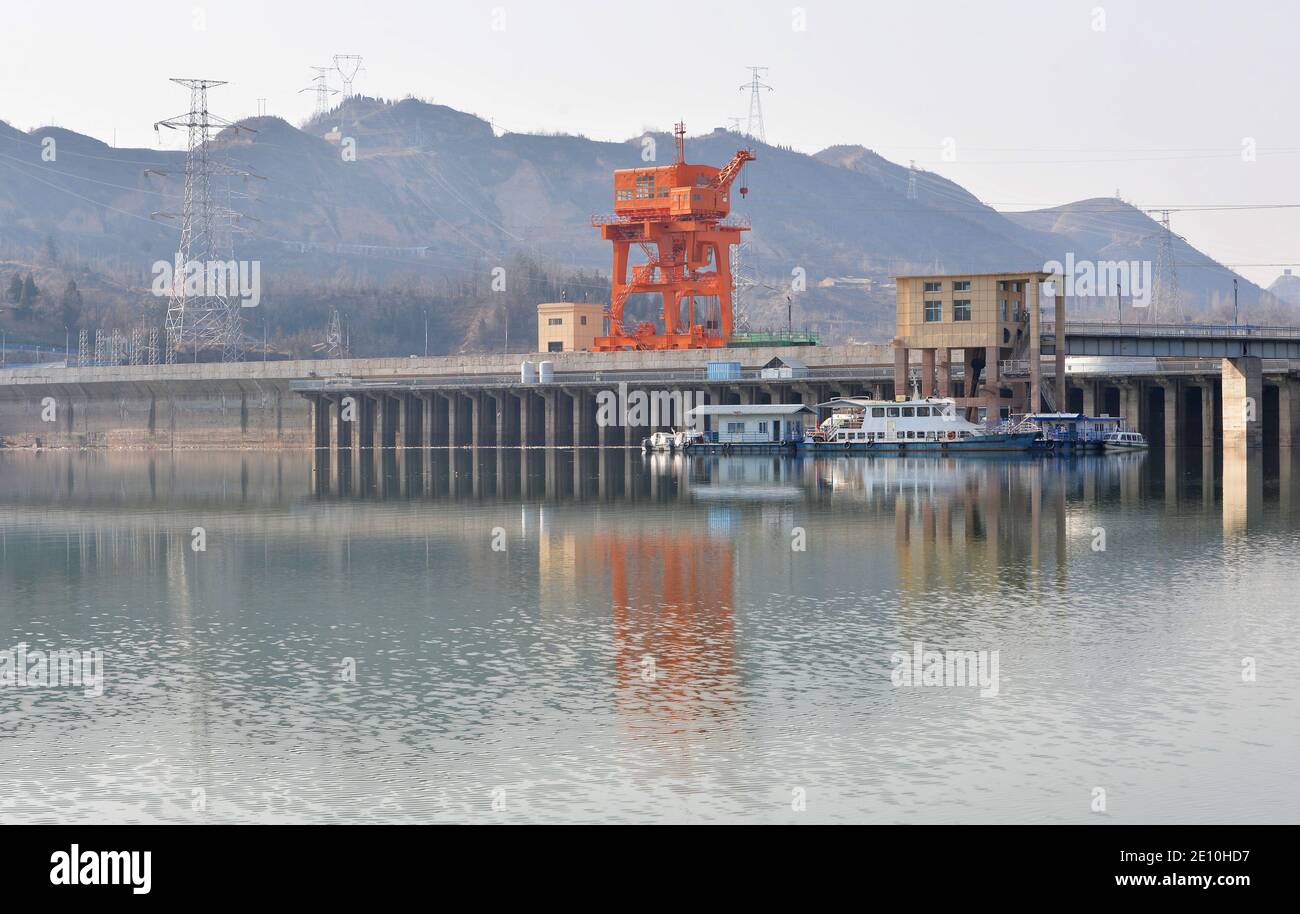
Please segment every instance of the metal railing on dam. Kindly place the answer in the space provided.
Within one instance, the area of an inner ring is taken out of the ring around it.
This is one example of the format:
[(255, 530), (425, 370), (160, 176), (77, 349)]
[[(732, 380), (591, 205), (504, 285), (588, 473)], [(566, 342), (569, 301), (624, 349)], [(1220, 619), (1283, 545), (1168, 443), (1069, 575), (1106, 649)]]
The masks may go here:
[[(1300, 359), (1300, 327), (1229, 324), (1158, 324), (1067, 321), (1064, 325), (1065, 349), (1067, 355), (1179, 357)], [(1044, 323), (1039, 329), (1046, 352), (1054, 348), (1057, 327), (1054, 323)]]
[[(695, 382), (722, 385), (740, 383), (797, 382), (803, 380), (859, 380), (888, 381), (893, 379), (893, 366), (872, 366), (868, 367), (832, 367), (810, 368), (797, 376), (778, 377), (764, 374), (762, 369), (745, 370), (728, 377), (709, 377), (706, 369), (581, 372), (556, 372), (549, 381), (523, 381), (518, 373), (374, 379), (335, 377), (290, 382), (290, 389), (300, 393), (316, 392), (325, 393), (343, 390), (379, 390), (408, 391), (453, 388), (532, 387), (551, 385), (568, 386), (607, 386), (621, 382), (631, 384), (679, 384)], [(953, 366), (959, 373), (961, 366)]]

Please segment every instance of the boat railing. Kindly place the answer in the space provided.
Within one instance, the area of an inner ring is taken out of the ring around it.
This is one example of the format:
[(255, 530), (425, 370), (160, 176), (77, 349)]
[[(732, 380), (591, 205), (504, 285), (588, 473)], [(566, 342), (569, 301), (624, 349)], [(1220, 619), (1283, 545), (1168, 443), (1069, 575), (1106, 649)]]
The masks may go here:
[(720, 433), (716, 431), (704, 432), (703, 434), (694, 440), (715, 444), (784, 444), (794, 441), (802, 441), (804, 436), (802, 432), (792, 435), (786, 434), (774, 439), (770, 433), (755, 432), (737, 433)]

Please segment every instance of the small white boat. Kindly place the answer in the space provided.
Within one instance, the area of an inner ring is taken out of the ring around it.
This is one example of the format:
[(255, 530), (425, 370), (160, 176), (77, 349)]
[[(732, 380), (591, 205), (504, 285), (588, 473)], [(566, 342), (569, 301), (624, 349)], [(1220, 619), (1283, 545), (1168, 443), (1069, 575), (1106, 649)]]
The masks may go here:
[(1104, 435), (1103, 446), (1106, 451), (1130, 451), (1148, 449), (1148, 443), (1142, 434), (1132, 431), (1115, 431)]
[(643, 450), (650, 452), (675, 452), (684, 450), (694, 439), (698, 437), (698, 433), (690, 429), (674, 431), (656, 431), (642, 442)]

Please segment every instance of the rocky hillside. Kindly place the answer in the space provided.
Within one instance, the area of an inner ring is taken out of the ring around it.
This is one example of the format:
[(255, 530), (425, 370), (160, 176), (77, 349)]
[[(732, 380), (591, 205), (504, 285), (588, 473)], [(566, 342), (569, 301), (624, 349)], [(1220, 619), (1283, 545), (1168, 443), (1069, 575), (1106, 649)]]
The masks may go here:
[[(425, 310), (454, 306), (463, 311), (440, 322), (438, 349), (480, 344), (483, 323), (501, 307), (490, 286), (495, 269), (526, 262), (572, 296), (605, 299), (609, 253), (589, 219), (612, 208), (611, 171), (641, 164), (648, 142), (663, 162), (672, 157), (672, 136), (656, 133), (615, 144), (566, 135), (499, 135), (479, 117), (412, 99), (393, 102), (356, 96), (298, 128), (274, 117), (252, 118), (216, 137), (210, 151), (235, 174), (218, 185), (217, 198), (242, 215), (234, 232), (237, 257), (261, 260), (267, 310), (258, 316), (274, 336), (313, 333), (300, 304), (333, 288), (350, 301), (383, 300), (383, 289), (402, 289)], [(893, 310), (889, 276), (908, 272), (1037, 269), (1050, 259), (1154, 259), (1159, 227), (1149, 216), (1116, 200), (1089, 200), (1031, 213), (998, 213), (958, 185), (930, 172), (918, 172), (916, 199), (908, 199), (908, 169), (859, 146), (834, 146), (813, 156), (757, 143), (757, 158), (741, 179), (750, 192), (737, 209), (753, 226), (747, 269), (755, 281), (747, 302), (754, 324), (784, 324), (790, 273), (803, 268), (809, 291), (795, 296), (795, 322), (857, 337), (888, 335)], [(121, 323), (153, 316), (161, 304), (146, 294), (153, 262), (173, 256), (184, 171), (184, 153), (151, 149), (118, 149), (68, 130), (48, 127), (27, 133), (0, 122), (0, 282), (14, 272), (44, 274), (44, 287), (62, 290), (70, 276), (95, 293), (86, 306)], [(1181, 241), (1176, 259), (1196, 266), (1179, 274), (1189, 317), (1212, 310), (1231, 294), (1231, 272)], [(722, 164), (750, 140), (719, 129), (687, 140), (688, 160)], [(1240, 280), (1242, 307), (1252, 308), (1262, 291)], [(306, 309), (313, 321), (329, 310), (328, 300)], [(46, 332), (56, 329), (47, 306)]]

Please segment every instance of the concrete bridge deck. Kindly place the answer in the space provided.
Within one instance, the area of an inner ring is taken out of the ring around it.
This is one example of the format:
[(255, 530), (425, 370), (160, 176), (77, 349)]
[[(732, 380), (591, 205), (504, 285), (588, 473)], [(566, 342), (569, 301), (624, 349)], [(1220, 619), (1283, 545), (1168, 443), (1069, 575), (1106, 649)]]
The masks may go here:
[[(1066, 356), (1169, 357), (1300, 359), (1300, 327), (1278, 327), (1247, 325), (1158, 324), (1066, 321), (1064, 328)], [(1040, 328), (1044, 354), (1056, 351), (1056, 325), (1048, 323)]]

